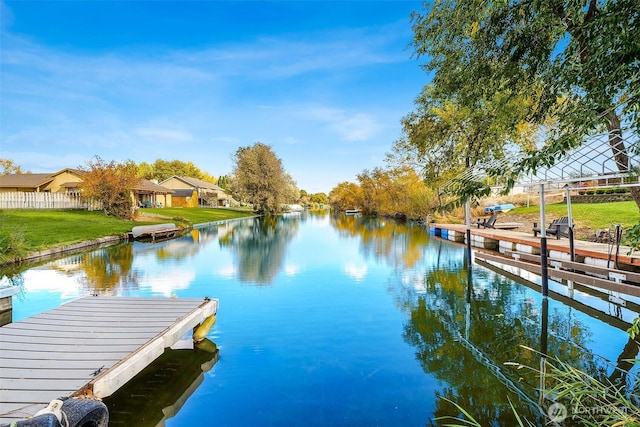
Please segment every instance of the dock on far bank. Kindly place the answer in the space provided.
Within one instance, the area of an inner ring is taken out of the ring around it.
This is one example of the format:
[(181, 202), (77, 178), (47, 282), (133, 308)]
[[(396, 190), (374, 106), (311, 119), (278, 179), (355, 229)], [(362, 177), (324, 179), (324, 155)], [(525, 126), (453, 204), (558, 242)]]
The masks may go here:
[[(535, 237), (531, 234), (505, 229), (481, 229), (472, 226), (470, 230), (471, 234), (471, 245), (477, 248), (495, 250), (502, 253), (509, 252), (518, 252), (535, 255), (540, 255), (540, 237)], [(579, 240), (574, 240), (574, 251), (577, 262), (596, 266), (607, 267), (616, 255), (615, 248), (608, 244)], [(466, 226), (461, 224), (429, 224), (430, 235), (438, 236), (453, 242), (464, 243), (466, 239)], [(570, 241), (566, 238), (557, 239), (553, 236), (547, 239), (547, 247), (549, 258), (561, 260), (570, 260)], [(640, 252), (631, 253), (631, 248), (627, 246), (620, 246), (617, 256), (618, 262), (625, 265), (634, 270), (640, 268)]]
[(32, 416), (51, 401), (63, 397), (108, 397), (161, 355), (169, 347), (217, 312), (218, 301), (214, 299), (145, 298), (99, 296), (86, 296), (46, 312), (0, 328), (0, 424)]

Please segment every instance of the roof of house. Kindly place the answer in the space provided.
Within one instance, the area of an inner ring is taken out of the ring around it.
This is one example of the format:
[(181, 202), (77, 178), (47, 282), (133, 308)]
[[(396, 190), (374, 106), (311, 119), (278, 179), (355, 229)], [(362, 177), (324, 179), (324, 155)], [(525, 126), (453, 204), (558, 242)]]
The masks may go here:
[(140, 191), (156, 193), (170, 193), (174, 192), (174, 190), (164, 187), (149, 180), (145, 179), (140, 179), (138, 184), (132, 189), (135, 191)]
[(173, 195), (171, 196), (176, 197), (189, 197), (193, 196), (194, 190), (192, 189), (175, 189)]
[(53, 175), (49, 173), (29, 173), (25, 174), (14, 174), (0, 175), (0, 187), (11, 188), (34, 188), (46, 185), (54, 179)]
[(210, 182), (202, 180), (197, 178), (180, 176), (175, 175), (161, 182), (161, 184), (173, 178), (178, 179), (196, 188), (209, 189), (211, 190), (224, 191), (222, 188)]
[(67, 172), (74, 174), (80, 177), (81, 177), (86, 174), (86, 171), (74, 168), (66, 168), (51, 174), (49, 175), (54, 176)]
[(81, 181), (72, 181), (70, 182), (65, 182), (61, 184), (60, 183), (60, 187), (67, 188), (77, 188), (81, 183)]

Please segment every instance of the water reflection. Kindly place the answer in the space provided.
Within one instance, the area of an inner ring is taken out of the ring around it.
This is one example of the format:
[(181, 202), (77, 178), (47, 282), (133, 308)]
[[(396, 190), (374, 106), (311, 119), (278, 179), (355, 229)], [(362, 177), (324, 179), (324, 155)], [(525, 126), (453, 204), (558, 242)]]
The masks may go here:
[(164, 421), (174, 416), (180, 409), (186, 400), (204, 380), (204, 374), (210, 370), (218, 360), (218, 348), (212, 341), (206, 339), (195, 348), (187, 349), (166, 349), (162, 355), (114, 394), (103, 400), (109, 409), (110, 418), (108, 426), (136, 426), (140, 427), (164, 425)]
[(259, 284), (266, 284), (271, 283), (277, 274), (282, 270), (288, 245), (297, 233), (300, 225), (301, 215), (291, 215), (287, 216), (270, 216), (239, 222), (227, 233), (219, 238), (220, 245), (229, 249), (233, 254), (236, 260), (238, 279), (243, 282)]
[[(31, 307), (41, 293), (68, 299), (88, 293), (99, 293), (201, 297), (207, 295), (220, 297), (223, 310), (215, 339), (224, 348), (225, 367), (217, 366), (208, 376), (225, 379), (208, 388), (186, 413), (205, 415), (214, 404), (222, 419), (238, 425), (259, 425), (265, 418), (252, 418), (248, 406), (263, 417), (277, 411), (282, 422), (295, 406), (298, 415), (313, 413), (327, 417), (327, 424), (339, 425), (366, 406), (370, 424), (391, 425), (430, 424), (433, 417), (459, 413), (446, 398), (461, 405), (484, 425), (516, 425), (510, 402), (533, 423), (544, 424), (547, 420), (540, 410), (540, 380), (541, 354), (560, 359), (600, 379), (609, 379), (631, 393), (635, 386), (633, 358), (639, 353), (637, 343), (624, 334), (630, 319), (640, 311), (640, 303), (629, 301), (622, 311), (605, 306), (607, 296), (573, 284), (569, 293), (561, 283), (551, 284), (549, 300), (542, 299), (535, 277), (528, 279), (466, 259), (464, 248), (430, 236), (423, 227), (388, 220), (340, 215), (317, 216), (305, 213), (296, 215), (247, 220), (196, 229), (179, 239), (151, 244), (133, 243), (81, 254), (33, 268), (12, 279), (23, 286)], [(154, 413), (149, 417), (159, 423), (160, 409), (139, 407), (122, 412)], [(177, 418), (199, 424), (204, 419), (180, 414)], [(396, 400), (407, 414), (388, 407), (375, 411)], [(516, 362), (536, 369), (520, 370), (504, 362)], [(161, 400), (166, 408), (170, 399), (151, 397), (142, 400)], [(235, 286), (248, 283), (271, 286)], [(274, 391), (263, 396), (266, 385)]]
[[(438, 258), (434, 260), (433, 269), (424, 274), (424, 289), (411, 293), (404, 293), (411, 317), (405, 328), (405, 339), (418, 349), (416, 355), (425, 371), (435, 375), (448, 385), (441, 391), (441, 396), (467, 409), (472, 408), (472, 415), (483, 425), (517, 425), (509, 399), (516, 404), (518, 413), (541, 425), (548, 421), (539, 407), (547, 408), (550, 402), (540, 402), (537, 392), (541, 386), (538, 367), (543, 367), (541, 355), (557, 358), (601, 381), (614, 381), (630, 394), (637, 380), (628, 373), (635, 363), (631, 360), (639, 353), (637, 343), (630, 338), (620, 354), (617, 365), (588, 349), (593, 347), (591, 326), (570, 309), (555, 303), (549, 314), (549, 301), (502, 276), (488, 274), (488, 270), (465, 268), (462, 252), (457, 265), (450, 263), (443, 269), (438, 250)], [(446, 400), (439, 400), (435, 414), (441, 416), (456, 414), (458, 410)], [(533, 370), (519, 370), (506, 362), (516, 362)]]
[(420, 227), (412, 227), (397, 221), (385, 219), (370, 218), (361, 216), (349, 216), (341, 214), (333, 214), (331, 218), (331, 225), (337, 229), (342, 236), (353, 238), (357, 237), (360, 241), (362, 251), (365, 256), (384, 261), (390, 266), (405, 269), (413, 268), (423, 257), (423, 250), (429, 239), (428, 234)]

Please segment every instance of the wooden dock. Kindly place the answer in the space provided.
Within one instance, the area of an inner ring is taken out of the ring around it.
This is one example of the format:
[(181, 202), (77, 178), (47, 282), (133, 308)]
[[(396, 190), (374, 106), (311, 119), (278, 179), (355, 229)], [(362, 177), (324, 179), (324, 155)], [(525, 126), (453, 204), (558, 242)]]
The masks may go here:
[(161, 355), (166, 347), (171, 346), (207, 318), (217, 312), (218, 301), (209, 299), (141, 298), (99, 296), (88, 296), (62, 305), (57, 308), (15, 323), (11, 323), (0, 328), (0, 423), (10, 423), (14, 420), (31, 416), (54, 399), (65, 396), (93, 396), (101, 398), (109, 396)]
[[(471, 226), (472, 246), (485, 249), (498, 250), (503, 253), (507, 251), (515, 251), (538, 255), (540, 251), (540, 237), (535, 237), (531, 234), (515, 231), (500, 229), (479, 229)], [(598, 243), (579, 240), (575, 240), (575, 254), (579, 262), (600, 266), (607, 266), (613, 259), (612, 248), (605, 243)], [(466, 226), (459, 224), (430, 224), (430, 233), (448, 240), (464, 244), (466, 233)], [(568, 238), (557, 239), (552, 236), (547, 238), (547, 247), (550, 258), (568, 260), (570, 249)], [(618, 260), (621, 264), (625, 264), (631, 268), (640, 268), (640, 253), (629, 254), (630, 250), (629, 246), (621, 246), (619, 251)]]

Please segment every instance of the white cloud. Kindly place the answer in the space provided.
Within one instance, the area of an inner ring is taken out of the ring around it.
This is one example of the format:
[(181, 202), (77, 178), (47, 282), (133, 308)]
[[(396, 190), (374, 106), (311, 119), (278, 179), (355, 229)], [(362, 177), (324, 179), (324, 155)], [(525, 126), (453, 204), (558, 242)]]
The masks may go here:
[(170, 129), (154, 128), (143, 127), (134, 129), (133, 133), (144, 138), (149, 141), (156, 142), (184, 142), (193, 140), (193, 135), (186, 131), (174, 130)]
[(343, 110), (328, 107), (318, 106), (302, 109), (303, 113), (311, 118), (326, 124), (330, 129), (339, 134), (342, 139), (349, 142), (356, 142), (365, 141), (374, 137), (379, 133), (382, 127), (371, 115), (363, 112), (350, 113)]

